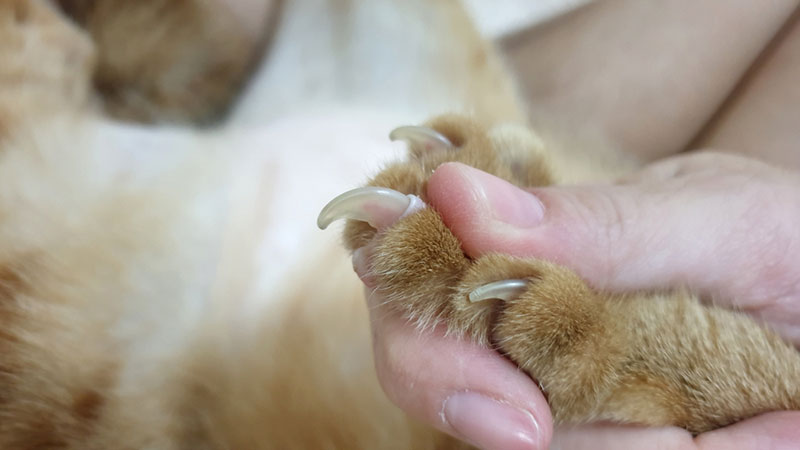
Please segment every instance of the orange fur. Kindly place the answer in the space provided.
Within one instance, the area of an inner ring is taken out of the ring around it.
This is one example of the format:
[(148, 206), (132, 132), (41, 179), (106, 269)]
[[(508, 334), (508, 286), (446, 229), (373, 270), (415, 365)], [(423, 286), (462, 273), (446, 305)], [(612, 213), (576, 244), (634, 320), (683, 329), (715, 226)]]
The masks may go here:
[(122, 119), (151, 122), (183, 122), (188, 120), (200, 122), (215, 120), (226, 110), (252, 68), (256, 53), (261, 47), (261, 39), (248, 33), (238, 25), (232, 13), (219, 2), (212, 0), (162, 0), (158, 1), (102, 0), (56, 0), (60, 7), (88, 32), (97, 48), (98, 59), (93, 81), (102, 98), (105, 112)]
[[(0, 5), (0, 201), (0, 448), (52, 448), (91, 449), (126, 448), (194, 449), (257, 448), (464, 448), (468, 446), (409, 419), (385, 398), (375, 377), (361, 288), (346, 262), (331, 270), (330, 260), (344, 257), (336, 247), (307, 268), (315, 283), (299, 283), (297, 291), (280, 293), (263, 316), (242, 327), (241, 304), (258, 281), (251, 267), (253, 246), (265, 217), (229, 212), (231, 199), (251, 192), (239, 185), (241, 173), (234, 173), (229, 141), (187, 131), (168, 130), (168, 158), (154, 158), (150, 134), (105, 120), (94, 105), (104, 101), (106, 112), (138, 120), (196, 119), (219, 113), (231, 99), (242, 76), (236, 61), (229, 75), (209, 78), (191, 89), (192, 101), (185, 102), (186, 91), (162, 93), (160, 76), (176, 67), (155, 61), (144, 74), (124, 66), (116, 89), (135, 92), (136, 101), (92, 85), (117, 47), (129, 41), (128, 36), (109, 38), (124, 17), (105, 16), (108, 22), (78, 21), (91, 31), (81, 30), (45, 0), (13, 0)], [(219, 60), (226, 64), (225, 46), (180, 40), (163, 51), (178, 58), (189, 47), (210, 52), (190, 76), (201, 76)], [(139, 47), (121, 61), (147, 65), (146, 51)], [(179, 10), (167, 20), (192, 19)], [(101, 8), (107, 2), (77, 4)]]
[[(345, 235), (351, 249), (374, 237), (378, 239), (370, 271), (388, 304), (426, 328), (445, 323), (450, 333), (468, 336), (485, 345), (491, 344), (536, 379), (547, 395), (556, 421), (563, 423), (583, 423), (600, 420), (656, 426), (676, 425), (698, 434), (768, 411), (800, 409), (800, 354), (790, 345), (745, 315), (701, 304), (697, 298), (687, 293), (614, 295), (595, 292), (568, 269), (542, 261), (518, 259), (502, 255), (485, 255), (473, 261), (464, 255), (456, 238), (450, 233), (434, 210), (428, 208), (405, 218), (378, 235), (362, 223), (349, 223)], [(551, 182), (543, 160), (522, 161), (536, 167), (510, 172), (505, 153), (517, 151), (506, 146), (507, 141), (468, 119), (449, 116), (434, 120), (430, 125), (459, 145), (444, 153), (419, 156), (425, 150), (412, 148), (409, 161), (388, 167), (369, 183), (425, 197), (425, 184), (430, 166), (449, 160), (464, 162), (526, 188)], [(466, 296), (475, 288), (496, 280), (529, 279), (530, 287), (515, 300), (471, 303)], [(529, 133), (528, 147), (535, 147), (541, 140)]]
[[(467, 446), (410, 420), (383, 396), (372, 366), (367, 317), (360, 287), (340, 249), (311, 255), (287, 288), (269, 286), (273, 302), (255, 318), (242, 319), (241, 303), (254, 291), (256, 233), (269, 219), (258, 214), (261, 196), (231, 214), (228, 200), (240, 197), (239, 174), (228, 164), (236, 149), (224, 134), (219, 142), (186, 130), (170, 134), (166, 145), (177, 162), (137, 166), (151, 154), (151, 141), (102, 118), (98, 111), (145, 122), (204, 120), (222, 114), (248, 73), (259, 39), (239, 32), (226, 14), (207, 1), (57, 1), (83, 30), (43, 0), (0, 1), (0, 255), (0, 448), (161, 448), (165, 449), (288, 448), (463, 448)], [(427, 325), (444, 320), (452, 330), (495, 345), (540, 381), (549, 394), (557, 418), (566, 421), (608, 419), (652, 424), (675, 423), (696, 432), (765, 410), (796, 407), (797, 352), (741, 315), (701, 306), (687, 295), (612, 297), (592, 291), (567, 270), (543, 262), (518, 260), (496, 255), (470, 262), (434, 211), (428, 209), (404, 219), (379, 237), (374, 269), (396, 308)], [(588, 171), (579, 168), (586, 155), (571, 160), (525, 129), (496, 126), (499, 122), (525, 120), (511, 83), (490, 47), (474, 32), (461, 6), (454, 0), (334, 2), (342, 17), (357, 17), (358, 8), (387, 8), (414, 21), (432, 21), (427, 70), (411, 69), (428, 107), (471, 109), (478, 122), (447, 115), (431, 124), (461, 146), (460, 150), (431, 154), (412, 147), (412, 160), (390, 166), (371, 182), (424, 196), (426, 177), (441, 161), (460, 160), (525, 186), (552, 184), (577, 172), (606, 175), (593, 160)], [(534, 282), (525, 296), (503, 305), (463, 303), (465, 293), (488, 280), (529, 276)], [(653, 337), (675, 340), (672, 325), (681, 321), (692, 346), (684, 355), (677, 346), (654, 348)], [(375, 236), (365, 225), (349, 224), (345, 241), (354, 248)], [(377, 75), (360, 87), (368, 98), (385, 91), (385, 80)], [(682, 381), (690, 368), (693, 380), (716, 380), (717, 387)], [(740, 349), (725, 355), (713, 345)], [(420, 264), (435, 270), (421, 278)], [(531, 352), (546, 342), (550, 352)], [(730, 376), (738, 370), (749, 375), (736, 380)], [(156, 40), (129, 39), (152, 33)], [(594, 395), (575, 395), (590, 386)], [(369, 73), (354, 63), (358, 76)], [(130, 138), (137, 149), (125, 151)], [(434, 81), (441, 90), (426, 91)]]

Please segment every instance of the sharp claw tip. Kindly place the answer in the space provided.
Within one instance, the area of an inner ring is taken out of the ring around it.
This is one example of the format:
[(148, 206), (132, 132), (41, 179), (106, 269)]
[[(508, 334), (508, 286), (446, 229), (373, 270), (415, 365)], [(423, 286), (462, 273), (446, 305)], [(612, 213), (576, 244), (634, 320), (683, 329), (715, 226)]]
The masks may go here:
[(336, 216), (332, 217), (331, 211), (335, 206), (337, 202), (338, 197), (337, 197), (326, 204), (320, 212), (317, 218), (316, 222), (317, 226), (320, 230), (326, 230), (331, 223), (336, 220)]

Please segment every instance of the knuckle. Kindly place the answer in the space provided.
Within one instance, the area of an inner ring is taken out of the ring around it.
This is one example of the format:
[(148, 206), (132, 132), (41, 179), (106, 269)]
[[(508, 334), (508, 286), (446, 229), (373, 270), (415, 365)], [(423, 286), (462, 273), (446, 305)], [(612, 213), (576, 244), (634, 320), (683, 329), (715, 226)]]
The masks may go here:
[(585, 249), (585, 257), (593, 257), (593, 272), (598, 274), (598, 280), (609, 282), (618, 279), (624, 268), (625, 262), (633, 258), (631, 241), (638, 238), (633, 232), (640, 217), (639, 207), (627, 196), (613, 190), (599, 190), (591, 193), (591, 197), (585, 200), (577, 211), (575, 223), (580, 227), (581, 236), (586, 239), (584, 243)]

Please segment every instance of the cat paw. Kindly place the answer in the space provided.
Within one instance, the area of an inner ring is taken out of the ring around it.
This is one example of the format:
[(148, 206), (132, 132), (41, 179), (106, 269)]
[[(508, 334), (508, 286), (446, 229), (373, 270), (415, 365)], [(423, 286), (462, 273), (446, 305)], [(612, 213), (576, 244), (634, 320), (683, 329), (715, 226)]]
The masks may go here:
[(394, 140), (404, 140), (409, 144), (408, 160), (392, 164), (368, 182), (368, 186), (345, 193), (330, 202), (320, 214), (318, 224), (322, 229), (338, 218), (348, 218), (344, 242), (351, 251), (368, 245), (371, 255), (370, 276), (386, 297), (388, 306), (396, 309), (422, 327), (445, 325), (449, 333), (468, 336), (484, 344), (489, 343), (496, 328), (493, 321), (499, 309), (492, 299), (503, 298), (510, 299), (527, 290), (530, 281), (539, 280), (551, 269), (548, 264), (491, 254), (474, 260), (465, 255), (458, 240), (445, 225), (436, 211), (427, 206), (426, 183), (435, 169), (444, 162), (457, 161), (491, 173), (521, 187), (548, 185), (552, 182), (542, 142), (535, 134), (521, 127), (503, 126), (488, 128), (468, 118), (449, 115), (434, 119), (425, 127), (400, 127), (389, 135)]
[(426, 191), (428, 179), (437, 167), (446, 162), (460, 162), (492, 174), (521, 187), (542, 186), (552, 184), (552, 176), (543, 143), (538, 136), (526, 128), (512, 125), (503, 125), (489, 128), (469, 118), (455, 115), (445, 115), (434, 119), (424, 126), (406, 126), (395, 129), (390, 135), (390, 139), (405, 141), (408, 145), (408, 156), (406, 160), (391, 164), (367, 182), (367, 186), (344, 194), (333, 201), (321, 212), (318, 224), (322, 229), (337, 218), (350, 218), (345, 231), (345, 245), (351, 250), (364, 246), (373, 239), (376, 233), (426, 202), (427, 198)]
[(392, 134), (409, 142), (409, 159), (389, 166), (366, 186), (334, 199), (320, 214), (321, 227), (338, 218), (350, 218), (345, 229), (345, 244), (351, 249), (364, 248), (370, 256), (366, 274), (387, 306), (424, 328), (443, 326), (449, 334), (470, 338), (505, 355), (538, 382), (547, 397), (557, 423), (583, 423), (601, 420), (655, 426), (677, 425), (697, 434), (767, 411), (800, 408), (800, 391), (793, 382), (800, 373), (800, 353), (746, 316), (699, 303), (695, 297), (685, 293), (611, 295), (592, 290), (571, 270), (548, 262), (492, 253), (471, 259), (434, 209), (426, 205), (426, 184), (432, 172), (445, 161), (459, 161), (495, 175), (523, 188), (551, 183), (551, 177), (543, 147), (534, 134), (515, 128), (486, 128), (463, 117), (447, 116), (432, 121), (428, 128), (403, 127)]
[(324, 227), (337, 218), (349, 218), (345, 231), (345, 243), (351, 249), (366, 247), (370, 256), (368, 274), (388, 307), (395, 310), (422, 328), (443, 327), (449, 334), (471, 339), (483, 345), (491, 346), (508, 357), (537, 380), (553, 402), (555, 416), (585, 417), (596, 402), (595, 396), (577, 393), (576, 387), (589, 387), (588, 392), (606, 392), (598, 386), (606, 377), (596, 377), (605, 367), (598, 357), (596, 363), (574, 364), (568, 355), (581, 354), (591, 345), (601, 345), (606, 339), (603, 328), (595, 325), (604, 318), (604, 311), (594, 292), (570, 270), (544, 261), (493, 254), (470, 258), (463, 252), (459, 241), (446, 226), (436, 211), (426, 205), (426, 184), (433, 171), (444, 162), (457, 161), (493, 174), (521, 187), (548, 185), (552, 181), (545, 151), (540, 140), (528, 130), (511, 127), (486, 128), (464, 117), (445, 116), (432, 121), (428, 127), (402, 127), (392, 132), (392, 137), (409, 141), (409, 155), (407, 160), (388, 167), (369, 182), (369, 186), (345, 193), (332, 201), (320, 214), (319, 226)]

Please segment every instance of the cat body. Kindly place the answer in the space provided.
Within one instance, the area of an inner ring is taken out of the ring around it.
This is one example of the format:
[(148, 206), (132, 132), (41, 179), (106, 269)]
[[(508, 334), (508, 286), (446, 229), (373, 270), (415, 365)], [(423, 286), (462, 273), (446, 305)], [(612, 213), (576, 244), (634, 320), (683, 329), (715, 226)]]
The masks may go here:
[[(399, 153), (384, 137), (398, 122), (419, 120), (440, 109), (473, 108), (471, 91), (484, 82), (450, 71), (418, 71), (419, 64), (436, 59), (446, 67), (467, 67), (491, 81), (503, 95), (486, 97), (516, 105), (509, 81), (457, 2), (443, 1), (432, 12), (421, 3), (300, 1), (287, 3), (269, 53), (222, 127), (205, 131), (174, 125), (151, 127), (117, 122), (106, 115), (140, 114), (143, 120), (173, 121), (173, 110), (154, 118), (162, 103), (146, 104), (138, 93), (131, 109), (124, 102), (108, 108), (108, 98), (91, 88), (96, 65), (105, 58), (90, 36), (48, 2), (22, 0), (0, 4), (4, 40), (0, 109), (2, 148), (0, 152), (0, 274), (1, 340), (0, 448), (458, 448), (463, 445), (410, 420), (386, 399), (375, 378), (363, 292), (337, 237), (314, 228), (314, 216), (325, 201)], [(446, 65), (447, 47), (400, 53), (395, 87), (382, 74), (365, 70), (383, 45), (398, 46), (405, 30), (384, 26), (388, 17), (410, 23), (446, 20), (447, 28), (422, 27), (427, 33), (414, 46), (445, 33), (470, 44), (456, 47), (484, 53), (488, 59), (473, 61), (472, 54), (454, 54)], [(335, 80), (309, 96), (308, 86), (318, 80), (298, 78), (297, 60), (335, 63), (329, 45), (350, 55), (352, 63), (329, 68), (322, 80)], [(337, 142), (336, 134), (367, 118), (366, 125), (356, 130), (364, 142)], [(354, 17), (362, 34), (386, 37), (371, 41), (352, 35)], [(343, 85), (360, 73), (359, 83), (342, 96)], [(368, 155), (357, 149), (374, 145), (384, 152)], [(21, 52), (23, 42), (37, 52)]]
[[(285, 2), (271, 43), (265, 47), (250, 35), (231, 38), (245, 47), (232, 59), (194, 59), (198, 67), (227, 67), (219, 89), (195, 88), (196, 99), (183, 90), (200, 84), (166, 83), (160, 76), (166, 69), (137, 72), (137, 79), (113, 78), (113, 96), (97, 80), (115, 72), (114, 38), (104, 38), (103, 23), (115, 23), (114, 7), (94, 17), (91, 3), (58, 1), (86, 31), (46, 1), (16, 0), (1, 4), (0, 119), (0, 423), (0, 448), (193, 448), (459, 448), (465, 445), (409, 419), (387, 401), (375, 378), (363, 290), (336, 233), (321, 233), (313, 227), (316, 213), (326, 201), (399, 156), (402, 144), (388, 144), (385, 136), (398, 123), (417, 123), (443, 111), (467, 111), (485, 125), (527, 121), (511, 81), (493, 50), (474, 30), (458, 1), (365, 1), (301, 0)], [(589, 151), (560, 138), (543, 135), (539, 152), (551, 182), (572, 182), (612, 177), (635, 165), (597, 146)], [(203, 120), (228, 107), (224, 102), (243, 80), (251, 66), (251, 79), (221, 125), (203, 130), (174, 124), (177, 117)], [(217, 17), (214, 2), (171, 2)], [(160, 127), (121, 123), (109, 116), (160, 122)], [(514, 131), (493, 135), (516, 149)], [(256, 68), (248, 60), (262, 50), (267, 55)], [(178, 46), (168, 59), (192, 53)], [(179, 9), (169, 17), (194, 18)], [(541, 148), (564, 150), (542, 155)], [(25, 43), (37, 52), (22, 52)]]

